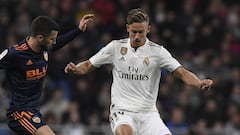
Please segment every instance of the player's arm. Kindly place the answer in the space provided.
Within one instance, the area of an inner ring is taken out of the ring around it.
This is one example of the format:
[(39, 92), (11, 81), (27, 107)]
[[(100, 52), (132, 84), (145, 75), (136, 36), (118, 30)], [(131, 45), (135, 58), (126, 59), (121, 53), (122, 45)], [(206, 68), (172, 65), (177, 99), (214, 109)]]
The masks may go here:
[(112, 64), (113, 54), (113, 50), (114, 45), (115, 45), (113, 41), (104, 47), (97, 53), (88, 60), (81, 62), (76, 65), (74, 63), (70, 62), (65, 68), (65, 73), (70, 73), (77, 74), (81, 75), (86, 74), (94, 70), (102, 65), (107, 64)]
[(181, 79), (182, 81), (191, 86), (199, 88), (205, 90), (209, 90), (211, 86), (213, 83), (213, 81), (209, 79), (204, 79), (202, 80), (198, 78), (195, 74), (189, 71), (183, 67), (180, 67), (176, 69), (173, 73), (174, 76)]
[(64, 71), (66, 72), (64, 73), (71, 73), (75, 74), (82, 75), (86, 74), (96, 69), (97, 68), (93, 66), (89, 60), (87, 60), (82, 62), (81, 62), (76, 65), (75, 64), (71, 62), (66, 66)]
[(66, 33), (62, 35), (59, 35), (56, 40), (56, 45), (54, 45), (54, 47), (50, 50), (52, 51), (56, 51), (56, 50), (61, 48), (69, 42), (71, 41), (82, 32), (84, 32), (86, 29), (89, 22), (93, 21), (94, 15), (95, 14), (88, 14), (84, 15), (80, 21), (78, 28), (76, 28), (72, 30), (71, 31)]
[(14, 54), (16, 54), (13, 50), (7, 49), (5, 49), (0, 55), (0, 69), (5, 69), (13, 67), (16, 62), (14, 60), (16, 59), (16, 55)]

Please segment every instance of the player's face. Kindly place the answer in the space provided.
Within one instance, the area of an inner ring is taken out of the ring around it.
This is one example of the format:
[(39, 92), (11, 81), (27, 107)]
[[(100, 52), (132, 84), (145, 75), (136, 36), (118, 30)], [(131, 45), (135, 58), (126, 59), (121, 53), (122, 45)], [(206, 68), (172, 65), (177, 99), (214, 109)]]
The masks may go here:
[(54, 31), (51, 31), (50, 35), (46, 37), (43, 37), (42, 41), (39, 42), (40, 46), (42, 49), (43, 50), (47, 50), (53, 46), (55, 43), (56, 45), (56, 40), (58, 32), (59, 31), (52, 30)]
[(146, 37), (147, 35), (150, 31), (150, 25), (146, 22), (141, 22), (143, 23), (139, 23), (127, 24), (127, 32), (128, 30), (131, 46), (131, 47), (135, 48), (135, 49), (139, 47), (140, 46), (144, 45), (146, 41)]

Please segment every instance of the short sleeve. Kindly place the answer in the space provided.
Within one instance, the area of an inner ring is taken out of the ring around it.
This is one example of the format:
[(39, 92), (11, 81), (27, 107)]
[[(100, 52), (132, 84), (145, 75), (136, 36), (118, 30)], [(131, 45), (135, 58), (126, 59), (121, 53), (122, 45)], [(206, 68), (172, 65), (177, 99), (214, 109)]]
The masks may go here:
[(93, 66), (98, 67), (102, 66), (100, 65), (108, 64), (112, 64), (113, 55), (113, 51), (114, 43), (113, 41), (111, 42), (104, 47), (97, 53), (89, 59), (89, 60)]
[(171, 72), (175, 71), (178, 67), (183, 66), (173, 57), (172, 56), (164, 47), (162, 47), (160, 53), (160, 67), (163, 68), (161, 67), (165, 68), (170, 72)]

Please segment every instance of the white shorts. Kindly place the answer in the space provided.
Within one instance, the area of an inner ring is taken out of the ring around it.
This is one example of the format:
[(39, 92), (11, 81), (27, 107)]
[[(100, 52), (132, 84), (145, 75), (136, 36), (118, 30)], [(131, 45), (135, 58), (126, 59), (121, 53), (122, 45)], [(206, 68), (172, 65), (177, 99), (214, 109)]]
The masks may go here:
[(134, 135), (164, 135), (169, 134), (171, 135), (171, 133), (164, 123), (163, 122), (158, 112), (143, 112), (139, 113), (131, 112), (120, 110), (111, 110), (110, 116), (110, 120), (111, 128), (114, 134), (117, 127), (124, 124), (130, 125), (134, 132)]

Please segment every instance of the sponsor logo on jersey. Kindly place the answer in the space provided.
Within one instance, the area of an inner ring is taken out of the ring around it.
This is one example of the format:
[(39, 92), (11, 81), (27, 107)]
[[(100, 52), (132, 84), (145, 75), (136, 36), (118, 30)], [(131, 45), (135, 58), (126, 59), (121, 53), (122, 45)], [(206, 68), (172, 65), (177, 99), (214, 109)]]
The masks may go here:
[(44, 51), (43, 54), (45, 61), (48, 61), (48, 55), (47, 51)]
[(120, 53), (122, 54), (120, 55), (126, 55), (127, 54), (127, 50), (129, 50), (125, 47), (121, 47)]
[(150, 63), (149, 58), (145, 57), (143, 61), (143, 65), (146, 66), (148, 66)]
[(149, 75), (145, 74), (140, 74), (139, 69), (138, 67), (130, 66), (128, 68), (128, 73), (120, 71), (118, 72), (119, 76), (119, 78), (131, 80), (141, 80), (146, 81), (144, 80), (149, 80)]
[(45, 76), (47, 71), (47, 66), (45, 66), (39, 69), (35, 69), (29, 70), (26, 71), (26, 80), (36, 80), (41, 78)]
[(140, 74), (130, 73), (132, 72), (128, 73), (125, 73), (120, 71), (118, 72), (119, 74), (119, 78), (131, 80), (141, 80), (146, 81), (144, 80), (149, 80), (149, 75)]
[(41, 121), (41, 119), (39, 117), (35, 116), (32, 118), (32, 121), (36, 123), (40, 123)]
[(6, 48), (0, 55), (0, 60), (5, 56), (7, 56), (5, 55), (9, 52), (8, 51)]

